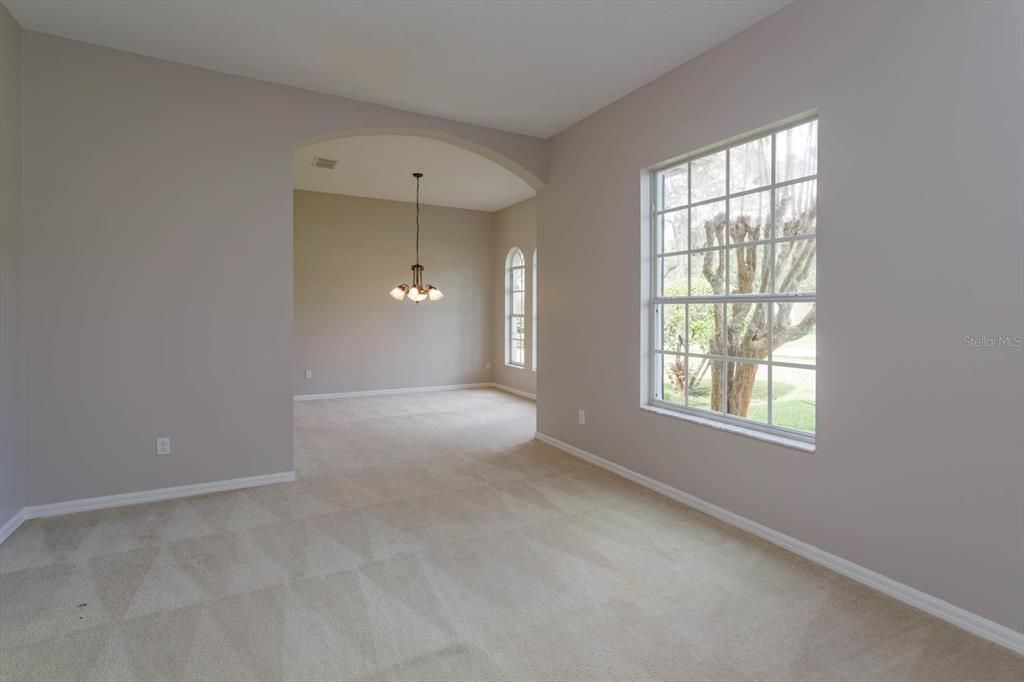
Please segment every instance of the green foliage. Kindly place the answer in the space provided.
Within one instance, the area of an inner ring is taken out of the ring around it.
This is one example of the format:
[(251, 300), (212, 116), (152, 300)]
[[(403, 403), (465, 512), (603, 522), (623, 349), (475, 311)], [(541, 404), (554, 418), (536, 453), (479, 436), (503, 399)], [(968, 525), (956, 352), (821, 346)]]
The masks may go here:
[[(686, 306), (679, 304), (675, 305), (665, 305), (663, 309), (663, 346), (664, 350), (682, 353), (686, 351), (685, 345), (686, 321)], [(700, 348), (708, 348), (710, 341), (717, 332), (714, 317), (714, 308), (708, 304), (690, 304), (690, 332), (689, 345), (691, 349)], [(711, 294), (711, 287), (704, 279), (692, 282), (693, 295), (700, 296)], [(685, 291), (668, 295), (685, 295)]]
[[(773, 424), (814, 433), (815, 429), (815, 404), (813, 398), (807, 395), (806, 387), (777, 381), (774, 386), (775, 396), (773, 407)], [(758, 382), (754, 388), (747, 417), (752, 420), (764, 423), (767, 419), (767, 385), (763, 382)], [(710, 383), (703, 382), (690, 391), (691, 403), (707, 405), (710, 398)], [(671, 385), (665, 385), (663, 397), (666, 401), (683, 404), (683, 394)]]

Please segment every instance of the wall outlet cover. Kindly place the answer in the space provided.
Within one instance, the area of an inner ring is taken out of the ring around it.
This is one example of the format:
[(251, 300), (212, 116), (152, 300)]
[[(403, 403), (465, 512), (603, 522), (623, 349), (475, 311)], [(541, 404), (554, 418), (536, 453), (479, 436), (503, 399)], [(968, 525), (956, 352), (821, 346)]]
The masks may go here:
[(157, 438), (157, 455), (169, 455), (171, 451), (170, 440), (168, 437)]

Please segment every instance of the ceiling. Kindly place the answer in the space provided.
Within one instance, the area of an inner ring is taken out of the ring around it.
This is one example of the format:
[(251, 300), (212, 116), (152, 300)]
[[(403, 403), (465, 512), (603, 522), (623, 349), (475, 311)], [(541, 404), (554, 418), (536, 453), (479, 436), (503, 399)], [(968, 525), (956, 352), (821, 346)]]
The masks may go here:
[(233, 0), (3, 0), (23, 28), (154, 57), (543, 138), (552, 135), (782, 8), (789, 0), (693, 0), (681, 1), (607, 0), (600, 2), (507, 0), (503, 2), (450, 0), (325, 2), (306, 0), (256, 2)]
[[(373, 135), (340, 138), (312, 144), (295, 151), (293, 163), (294, 186), (298, 189), (409, 202), (415, 200), (415, 182), (410, 173), (416, 171), (425, 173), (421, 184), (421, 202), (427, 204), (493, 212), (533, 196), (536, 192), (525, 181), (496, 163), (477, 154), (448, 143), (428, 138), (404, 135)], [(339, 161), (333, 171), (313, 167), (315, 156)]]

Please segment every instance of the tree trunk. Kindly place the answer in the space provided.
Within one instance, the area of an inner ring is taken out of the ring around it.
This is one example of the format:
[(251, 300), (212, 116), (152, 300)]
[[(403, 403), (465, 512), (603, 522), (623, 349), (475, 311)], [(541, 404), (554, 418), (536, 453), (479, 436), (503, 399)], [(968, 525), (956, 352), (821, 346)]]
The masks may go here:
[(728, 380), (728, 413), (740, 416), (747, 417), (758, 367), (757, 363), (730, 363), (729, 369), (730, 373)]
[(718, 361), (714, 361), (711, 365), (712, 384), (711, 393), (711, 410), (718, 412), (722, 411), (723, 399), (721, 387), (722, 385), (722, 363)]

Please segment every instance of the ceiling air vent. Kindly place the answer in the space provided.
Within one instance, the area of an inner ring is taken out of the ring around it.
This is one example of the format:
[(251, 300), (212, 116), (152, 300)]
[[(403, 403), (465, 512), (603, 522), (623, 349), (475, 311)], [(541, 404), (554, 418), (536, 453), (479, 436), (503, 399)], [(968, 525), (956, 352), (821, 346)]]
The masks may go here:
[(329, 159), (315, 156), (312, 163), (313, 167), (318, 168), (333, 170), (336, 166), (338, 162), (337, 160)]

